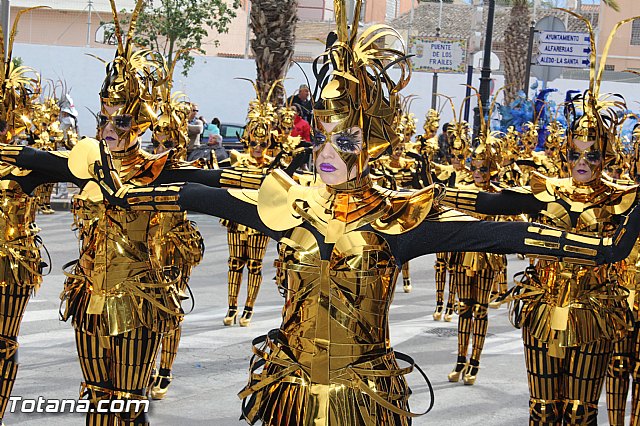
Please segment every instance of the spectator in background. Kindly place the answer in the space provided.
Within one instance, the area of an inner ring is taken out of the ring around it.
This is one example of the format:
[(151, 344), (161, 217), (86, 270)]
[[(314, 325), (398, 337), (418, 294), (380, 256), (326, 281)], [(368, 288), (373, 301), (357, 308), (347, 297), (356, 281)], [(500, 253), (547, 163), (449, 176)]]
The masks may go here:
[(450, 164), (451, 157), (449, 148), (448, 131), (449, 123), (445, 123), (442, 127), (442, 133), (438, 137), (438, 144), (439, 148), (438, 152), (434, 161), (441, 164)]
[(296, 114), (294, 119), (293, 128), (291, 132), (291, 136), (300, 136), (302, 141), (307, 142), (311, 141), (310, 130), (310, 125), (301, 115), (301, 107), (295, 103), (291, 107), (295, 110)]
[(230, 157), (222, 144), (223, 139), (220, 134), (212, 134), (208, 140), (208, 145), (214, 152), (218, 162), (220, 162)]
[(219, 126), (220, 122), (218, 118), (214, 118), (211, 123), (206, 123), (204, 124), (204, 128), (202, 136), (202, 140), (208, 143), (209, 143), (211, 135), (220, 135), (220, 131)]
[(203, 123), (200, 119), (196, 118), (197, 113), (199, 112), (198, 105), (192, 102), (191, 106), (191, 110), (189, 115), (188, 130), (189, 144), (187, 148), (187, 153), (191, 153), (196, 147), (200, 145), (200, 136), (203, 131)]
[(305, 83), (299, 87), (298, 93), (290, 97), (287, 103), (293, 105), (298, 105), (300, 108), (300, 115), (307, 123), (311, 123), (313, 112), (313, 104), (310, 98), (310, 92), (309, 88)]

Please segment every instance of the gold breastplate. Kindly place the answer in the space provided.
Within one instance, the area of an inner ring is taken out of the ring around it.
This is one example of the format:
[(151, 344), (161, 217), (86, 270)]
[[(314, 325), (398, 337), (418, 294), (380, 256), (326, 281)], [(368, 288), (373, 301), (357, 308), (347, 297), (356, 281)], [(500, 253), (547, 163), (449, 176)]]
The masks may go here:
[(41, 261), (40, 250), (36, 242), (36, 236), (40, 229), (35, 225), (36, 199), (24, 193), (18, 184), (13, 180), (0, 181), (0, 196), (2, 201), (0, 205), (0, 286), (13, 284), (38, 287), (42, 280), (41, 271)]
[(163, 332), (176, 326), (182, 314), (177, 295), (177, 284), (179, 273), (168, 274), (161, 262), (163, 256), (153, 256), (154, 243), (163, 237), (160, 214), (155, 212), (133, 212), (107, 205), (100, 201), (91, 201), (83, 192), (75, 197), (72, 207), (80, 241), (80, 256), (72, 272), (66, 271), (67, 280), (63, 297), (69, 301), (65, 317), (73, 316), (75, 324), (93, 333), (116, 335), (143, 325), (156, 331)]
[(334, 246), (328, 260), (321, 260), (317, 241), (311, 232), (303, 228), (295, 228), (289, 237), (281, 240), (281, 260), (276, 264), (288, 275), (288, 298), (284, 309), (281, 330), (300, 365), (310, 370), (312, 377), (316, 368), (321, 368), (323, 373), (318, 383), (328, 383), (331, 373), (360, 360), (365, 356), (380, 356), (389, 349), (388, 322), (388, 309), (393, 297), (393, 291), (398, 273), (397, 265), (385, 240), (377, 233), (361, 231), (350, 232), (340, 237)]

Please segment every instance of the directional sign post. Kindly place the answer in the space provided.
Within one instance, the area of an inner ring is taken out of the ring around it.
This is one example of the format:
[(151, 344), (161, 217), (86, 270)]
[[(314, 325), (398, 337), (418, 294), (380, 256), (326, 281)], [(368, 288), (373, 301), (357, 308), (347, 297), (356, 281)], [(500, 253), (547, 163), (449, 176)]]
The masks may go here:
[(538, 53), (535, 64), (555, 67), (578, 68), (584, 68), (589, 66), (590, 60), (590, 37), (588, 33), (567, 32), (557, 31), (541, 31), (539, 34)]

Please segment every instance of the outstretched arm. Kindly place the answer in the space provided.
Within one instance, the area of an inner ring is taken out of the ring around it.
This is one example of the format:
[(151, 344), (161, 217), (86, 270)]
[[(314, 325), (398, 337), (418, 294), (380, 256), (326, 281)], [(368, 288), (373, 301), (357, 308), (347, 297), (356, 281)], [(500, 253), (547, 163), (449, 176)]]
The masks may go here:
[(443, 205), (464, 211), (489, 215), (514, 215), (523, 214), (536, 215), (545, 208), (545, 203), (539, 200), (529, 191), (523, 188), (518, 188), (506, 189), (500, 192), (492, 193), (471, 189), (467, 189), (447, 188), (445, 196), (440, 202)]
[(398, 246), (402, 262), (429, 253), (450, 251), (455, 252), (467, 251), (472, 252), (511, 253), (520, 253), (573, 263), (592, 264), (614, 263), (627, 257), (640, 231), (640, 207), (636, 206), (625, 219), (611, 238), (599, 238), (580, 235), (533, 223), (519, 222), (496, 222), (478, 221), (453, 210), (442, 211), (424, 221), (420, 226), (410, 232), (399, 236)]
[[(218, 188), (242, 188), (257, 189), (271, 169), (257, 170), (230, 167), (214, 170), (212, 169), (206, 170), (194, 168), (184, 168), (164, 170), (154, 182), (160, 184), (179, 182), (186, 182), (197, 183), (211, 187)], [(295, 173), (295, 171), (308, 161), (312, 149), (304, 149), (297, 152), (289, 166), (284, 171), (291, 176)]]
[(71, 182), (79, 186), (84, 185), (85, 181), (79, 179), (72, 174), (69, 168), (68, 157), (68, 153), (41, 150), (26, 146), (14, 145), (0, 145), (0, 160), (18, 167), (40, 173), (41, 176), (47, 176), (48, 181), (40, 183), (55, 182)]

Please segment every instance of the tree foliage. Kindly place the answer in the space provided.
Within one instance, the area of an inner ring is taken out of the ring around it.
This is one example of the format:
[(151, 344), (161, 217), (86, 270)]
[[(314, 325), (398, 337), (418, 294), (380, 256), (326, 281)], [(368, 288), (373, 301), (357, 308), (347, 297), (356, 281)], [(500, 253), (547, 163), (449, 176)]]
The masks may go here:
[[(178, 60), (183, 61), (183, 75), (187, 75), (194, 62), (193, 54), (197, 52), (204, 54), (203, 42), (212, 42), (217, 46), (218, 40), (207, 40), (210, 29), (219, 34), (228, 32), (228, 26), (236, 15), (235, 11), (241, 4), (241, 0), (234, 0), (230, 2), (223, 0), (147, 0), (145, 6), (139, 16), (133, 40), (140, 45), (157, 51), (163, 54), (169, 63), (178, 55)], [(123, 28), (127, 28), (130, 15), (126, 19), (120, 18)], [(111, 37), (113, 31), (105, 31), (105, 38)]]

